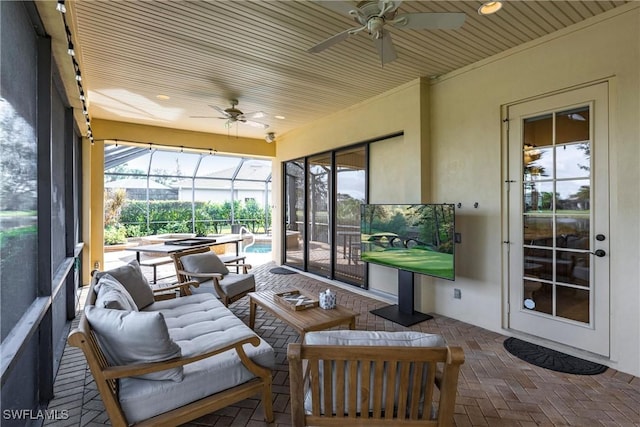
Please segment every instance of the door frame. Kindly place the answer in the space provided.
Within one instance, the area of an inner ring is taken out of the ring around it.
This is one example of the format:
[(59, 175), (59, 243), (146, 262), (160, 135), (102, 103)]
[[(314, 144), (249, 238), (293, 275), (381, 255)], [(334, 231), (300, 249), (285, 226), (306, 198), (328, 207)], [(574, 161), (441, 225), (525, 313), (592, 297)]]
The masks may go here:
[[(598, 166), (594, 163), (593, 167), (596, 172), (603, 167), (601, 162), (605, 161), (608, 169), (609, 144), (611, 139), (611, 124), (612, 110), (616, 108), (611, 104), (611, 91), (613, 82), (609, 79), (600, 79), (579, 85), (518, 100), (501, 106), (501, 150), (502, 198), (501, 202), (502, 232), (501, 240), (502, 244), (502, 293), (501, 297), (502, 309), (502, 328), (511, 335), (524, 337), (533, 342), (561, 350), (610, 359), (612, 350), (611, 345), (612, 338), (610, 331), (611, 325), (610, 312), (611, 290), (611, 283), (607, 284), (609, 305), (608, 310), (607, 333), (609, 350), (606, 354), (593, 353), (583, 349), (529, 333), (514, 329), (510, 325), (510, 302), (511, 290), (510, 286), (511, 274), (510, 254), (511, 244), (509, 240), (511, 223), (509, 218), (511, 217), (509, 191), (521, 191), (520, 187), (513, 183), (509, 174), (509, 155), (510, 151), (509, 142), (509, 122), (517, 118), (509, 118), (509, 109), (520, 104), (525, 104), (531, 102), (604, 84), (606, 92), (604, 96), (608, 107), (606, 111), (608, 131), (607, 136), (607, 158), (598, 161)], [(610, 236), (610, 222), (607, 222), (607, 240)], [(607, 193), (610, 193), (611, 183), (608, 176), (607, 187)], [(606, 207), (610, 212), (610, 200), (607, 199)], [(607, 257), (609, 250), (609, 244), (607, 244)], [(598, 248), (591, 246), (592, 251)], [(608, 265), (610, 270), (610, 261)]]

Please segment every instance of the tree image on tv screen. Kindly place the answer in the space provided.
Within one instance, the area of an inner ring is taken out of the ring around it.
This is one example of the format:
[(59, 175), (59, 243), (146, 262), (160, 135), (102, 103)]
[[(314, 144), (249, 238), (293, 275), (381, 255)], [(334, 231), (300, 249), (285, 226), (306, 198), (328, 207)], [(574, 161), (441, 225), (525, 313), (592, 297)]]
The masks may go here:
[(454, 237), (455, 207), (450, 204), (415, 204), (393, 205), (372, 204), (362, 205), (361, 226), (362, 261), (385, 265), (418, 273), (440, 277), (450, 280), (454, 280)]

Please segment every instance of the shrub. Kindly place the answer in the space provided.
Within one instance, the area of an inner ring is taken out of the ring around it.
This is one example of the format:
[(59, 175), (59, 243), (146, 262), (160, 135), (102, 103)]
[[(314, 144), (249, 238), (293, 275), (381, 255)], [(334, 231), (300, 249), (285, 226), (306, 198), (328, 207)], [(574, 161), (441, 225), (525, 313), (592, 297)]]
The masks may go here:
[(111, 226), (107, 226), (104, 231), (104, 241), (105, 245), (110, 245), (117, 244), (126, 243), (126, 228), (119, 224)]

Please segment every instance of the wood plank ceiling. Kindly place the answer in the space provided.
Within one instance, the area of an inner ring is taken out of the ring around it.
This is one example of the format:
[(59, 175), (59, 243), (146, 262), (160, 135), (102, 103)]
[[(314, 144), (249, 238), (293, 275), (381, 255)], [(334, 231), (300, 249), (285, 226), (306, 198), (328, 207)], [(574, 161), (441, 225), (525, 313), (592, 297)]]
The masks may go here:
[[(399, 59), (382, 67), (372, 41), (364, 34), (359, 34), (318, 54), (307, 53), (307, 49), (319, 42), (354, 25), (353, 20), (311, 1), (71, 1), (67, 3), (91, 117), (224, 134), (231, 132), (241, 136), (263, 138), (265, 130), (242, 125), (225, 128), (225, 121), (214, 118), (193, 118), (189, 116), (220, 116), (210, 105), (228, 108), (230, 99), (238, 99), (241, 111), (263, 111), (267, 115), (259, 120), (271, 125), (267, 131), (283, 133), (422, 76), (437, 76), (465, 66), (584, 20), (626, 3), (621, 1), (508, 1), (496, 15), (480, 16), (477, 12), (479, 1), (404, 1), (399, 12), (465, 12), (467, 21), (457, 30), (404, 30), (390, 28)], [(169, 100), (159, 100), (156, 95), (167, 95)]]

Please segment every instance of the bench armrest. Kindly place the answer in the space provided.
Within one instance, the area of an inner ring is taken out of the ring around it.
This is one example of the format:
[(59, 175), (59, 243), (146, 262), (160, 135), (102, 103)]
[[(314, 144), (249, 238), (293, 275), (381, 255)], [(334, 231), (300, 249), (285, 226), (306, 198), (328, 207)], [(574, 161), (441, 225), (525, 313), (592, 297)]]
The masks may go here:
[(186, 365), (197, 361), (202, 360), (227, 351), (235, 350), (245, 366), (253, 373), (258, 376), (270, 375), (270, 370), (259, 365), (252, 361), (245, 353), (243, 347), (244, 344), (250, 344), (256, 347), (260, 344), (260, 339), (256, 336), (252, 336), (230, 343), (221, 346), (201, 354), (185, 357), (181, 357), (159, 362), (145, 363), (115, 366), (111, 366), (104, 368), (103, 372), (105, 379), (115, 379), (141, 375)]
[(171, 291), (180, 290), (180, 296), (192, 295), (189, 286), (199, 287), (200, 282), (194, 281), (182, 282), (184, 283), (177, 282), (169, 284), (155, 284), (151, 286), (154, 295), (154, 299), (166, 299), (162, 297)]

